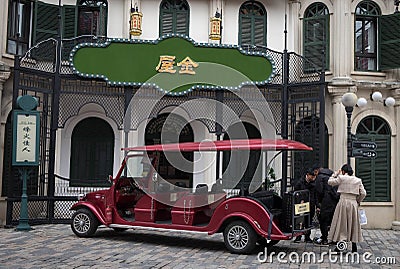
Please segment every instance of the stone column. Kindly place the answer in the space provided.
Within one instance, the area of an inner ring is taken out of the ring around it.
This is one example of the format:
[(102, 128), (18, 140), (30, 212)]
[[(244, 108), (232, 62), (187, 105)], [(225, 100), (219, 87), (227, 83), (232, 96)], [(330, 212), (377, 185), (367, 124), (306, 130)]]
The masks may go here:
[(333, 142), (330, 146), (330, 150), (333, 154), (332, 158), (333, 162), (331, 162), (333, 166), (331, 168), (334, 170), (339, 169), (347, 160), (347, 118), (346, 114), (345, 109), (341, 102), (341, 99), (344, 94), (348, 92), (356, 92), (357, 88), (353, 84), (332, 82), (332, 84), (328, 86), (328, 91), (332, 98), (333, 113), (332, 117), (333, 127)]
[(332, 57), (331, 61), (333, 64), (333, 75), (336, 77), (346, 77), (350, 76), (351, 66), (352, 60), (348, 60), (352, 58), (352, 38), (351, 36), (353, 32), (354, 25), (352, 25), (351, 8), (351, 1), (333, 1), (334, 11), (333, 15), (332, 20), (333, 27), (331, 27), (332, 31), (331, 36), (336, 38), (331, 38), (331, 53)]
[[(392, 222), (392, 229), (395, 230), (400, 230), (400, 168), (399, 170), (400, 164), (400, 158), (398, 154), (392, 155), (394, 154), (391, 155), (396, 156), (395, 161), (396, 173), (394, 177), (395, 182), (394, 187), (395, 188), (393, 192), (394, 194), (395, 216), (395, 221)], [(396, 101), (394, 109), (394, 120), (396, 124), (396, 130), (397, 136), (395, 140), (395, 148), (399, 149), (400, 145), (399, 135), (400, 129), (400, 89), (395, 89), (393, 92), (393, 97), (394, 97)]]
[(299, 17), (303, 17), (303, 14), (299, 14), (300, 12), (301, 5), (300, 1), (296, 0), (292, 0), (287, 4), (289, 4), (288, 23), (288, 33), (292, 33), (288, 35), (288, 47), (295, 52), (301, 54), (301, 40), (302, 40), (301, 36), (302, 30)]
[(130, 38), (129, 30), (130, 26), (130, 16), (131, 0), (124, 0), (123, 13), (123, 20), (122, 31), (123, 37)]

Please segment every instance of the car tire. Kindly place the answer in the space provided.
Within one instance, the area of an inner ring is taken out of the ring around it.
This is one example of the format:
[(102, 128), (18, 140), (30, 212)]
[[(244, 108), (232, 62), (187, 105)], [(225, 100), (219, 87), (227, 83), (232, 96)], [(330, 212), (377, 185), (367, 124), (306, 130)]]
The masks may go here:
[(99, 225), (99, 224), (98, 220), (90, 210), (83, 208), (84, 209), (79, 209), (73, 214), (72, 219), (71, 228), (74, 233), (79, 237), (89, 237), (93, 236), (97, 229)]
[(249, 223), (245, 221), (241, 220), (237, 220), (232, 222), (228, 224), (224, 230), (224, 241), (227, 248), (230, 252), (240, 254), (247, 254), (251, 253), (254, 249), (256, 245), (257, 239), (257, 234)]

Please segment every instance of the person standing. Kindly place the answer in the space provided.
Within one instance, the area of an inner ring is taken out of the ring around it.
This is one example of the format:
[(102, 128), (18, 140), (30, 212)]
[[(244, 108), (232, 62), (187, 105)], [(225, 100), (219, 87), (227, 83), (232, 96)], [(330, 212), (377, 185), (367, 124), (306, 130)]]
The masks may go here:
[(315, 239), (315, 243), (327, 246), (328, 244), (328, 236), (329, 228), (331, 224), (336, 206), (339, 200), (339, 195), (337, 191), (338, 187), (336, 186), (332, 186), (328, 184), (328, 179), (332, 176), (333, 172), (331, 169), (321, 168), (317, 177), (315, 185), (318, 201), (320, 204), (320, 211), (319, 218), (321, 234), (321, 237), (316, 240)]
[[(310, 204), (310, 216), (311, 220), (312, 220), (315, 213), (315, 209), (317, 202), (315, 188), (315, 175), (313, 170), (312, 169), (308, 169), (304, 178), (298, 180), (296, 184), (294, 185), (294, 189), (295, 191), (300, 190), (309, 190)], [(312, 242), (312, 239), (310, 238), (311, 232), (311, 230), (308, 230), (305, 234), (305, 242)], [(296, 242), (296, 243), (301, 241), (301, 235), (295, 238), (294, 242)]]
[(361, 179), (353, 175), (353, 171), (350, 165), (346, 164), (342, 166), (342, 168), (335, 173), (328, 179), (328, 184), (332, 186), (338, 186), (337, 192), (340, 193), (340, 198), (338, 203), (334, 212), (333, 218), (329, 232), (328, 239), (334, 242), (345, 241), (352, 242), (352, 252), (357, 252), (357, 247), (356, 243), (363, 241), (362, 233), (359, 218), (358, 208), (360, 203), (366, 196), (366, 192)]

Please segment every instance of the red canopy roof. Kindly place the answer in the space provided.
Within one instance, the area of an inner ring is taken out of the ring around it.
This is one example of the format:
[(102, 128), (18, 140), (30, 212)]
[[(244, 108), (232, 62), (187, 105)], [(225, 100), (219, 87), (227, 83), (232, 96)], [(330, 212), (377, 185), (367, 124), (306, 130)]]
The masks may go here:
[(122, 150), (133, 151), (184, 151), (188, 152), (197, 151), (215, 151), (244, 150), (264, 150), (269, 151), (292, 150), (312, 150), (312, 148), (302, 143), (296, 141), (290, 140), (279, 139), (275, 140), (271, 139), (243, 139), (239, 140), (227, 140), (213, 141), (191, 142), (163, 144), (143, 146), (128, 148), (122, 148)]

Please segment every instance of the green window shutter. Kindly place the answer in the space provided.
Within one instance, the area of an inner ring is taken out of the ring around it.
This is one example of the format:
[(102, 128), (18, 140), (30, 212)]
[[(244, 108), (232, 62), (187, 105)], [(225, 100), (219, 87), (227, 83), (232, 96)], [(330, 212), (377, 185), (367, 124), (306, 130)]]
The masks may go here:
[[(77, 35), (77, 7), (75, 6), (64, 5), (63, 8), (62, 21), (63, 19), (63, 34), (62, 38), (65, 39), (71, 39), (76, 37)], [(62, 52), (62, 60), (68, 60), (69, 58), (70, 53), (72, 49), (76, 44), (73, 41), (69, 40), (65, 40), (62, 45), (63, 45)]]
[(400, 56), (399, 52), (400, 42), (400, 13), (395, 13), (395, 14), (380, 16), (379, 19), (380, 41), (380, 69), (383, 70), (391, 69), (395, 69), (400, 67)]
[(75, 6), (64, 5), (63, 8), (63, 38), (72, 38), (76, 37), (77, 33), (77, 7)]
[(164, 0), (160, 5), (160, 16), (159, 21), (160, 25), (159, 30), (160, 28), (160, 36), (171, 33), (189, 35), (189, 7), (186, 1), (178, 0)]
[(385, 202), (390, 201), (390, 177), (391, 179), (390, 170), (390, 160), (391, 156), (390, 147), (390, 135), (357, 135), (357, 138), (362, 141), (374, 141), (377, 145), (376, 151), (377, 153), (377, 159), (356, 159), (356, 173), (357, 177), (361, 178), (364, 186), (367, 192), (367, 196), (364, 201)]
[(390, 161), (391, 157), (390, 150), (390, 136), (386, 135), (376, 135), (374, 141), (377, 145), (376, 151), (378, 156), (373, 162), (374, 167), (375, 187), (374, 185), (375, 191), (375, 201), (390, 201), (390, 177), (391, 179), (390, 173), (390, 169), (387, 168), (390, 167)]
[(58, 5), (53, 5), (41, 2), (36, 2), (35, 9), (33, 39), (33, 44), (36, 44), (41, 41), (52, 37), (55, 38), (58, 33), (58, 24), (59, 26), (58, 19), (59, 9)]
[(188, 12), (176, 12), (176, 20), (175, 29), (175, 33), (180, 34), (188, 35), (189, 34), (188, 29), (188, 20), (189, 22), (188, 14), (189, 16)]
[(323, 46), (321, 46), (321, 39), (323, 39), (323, 34), (320, 29), (321, 28), (321, 24), (318, 20), (314, 19), (305, 19), (304, 23), (305, 27), (304, 32), (304, 57), (316, 64), (320, 64), (321, 62), (320, 57)]
[(254, 45), (258, 45), (265, 46), (266, 44), (266, 37), (265, 33), (266, 25), (265, 17), (255, 17), (254, 20)]
[[(303, 56), (314, 64), (318, 67), (323, 67), (323, 61), (325, 60), (325, 69), (328, 69), (329, 65), (329, 40), (328, 36), (329, 28), (329, 15), (325, 15), (327, 16), (312, 17), (304, 19), (303, 28), (304, 35), (303, 40), (303, 48), (304, 46)], [(325, 51), (325, 58), (324, 60), (321, 52)]]
[(240, 16), (239, 29), (239, 44), (242, 45), (251, 45), (252, 43), (252, 18), (248, 16), (242, 15)]
[(362, 179), (362, 182), (366, 190), (367, 194), (365, 201), (374, 201), (375, 194), (375, 190), (372, 186), (374, 185), (373, 182), (371, 170), (371, 160), (365, 159), (356, 159), (356, 176)]
[(162, 10), (161, 12), (161, 16), (160, 21), (161, 25), (160, 30), (161, 28), (160, 35), (161, 36), (162, 36), (166, 34), (173, 33), (174, 31), (174, 15), (172, 11), (166, 11)]
[(241, 5), (239, 12), (239, 33), (238, 40), (240, 45), (257, 45), (266, 46), (266, 12), (264, 6), (260, 3), (256, 1), (247, 1)]
[(106, 6), (101, 5), (100, 8), (100, 14), (99, 29), (97, 35), (100, 36), (107, 36), (107, 21), (108, 11), (108, 7)]

